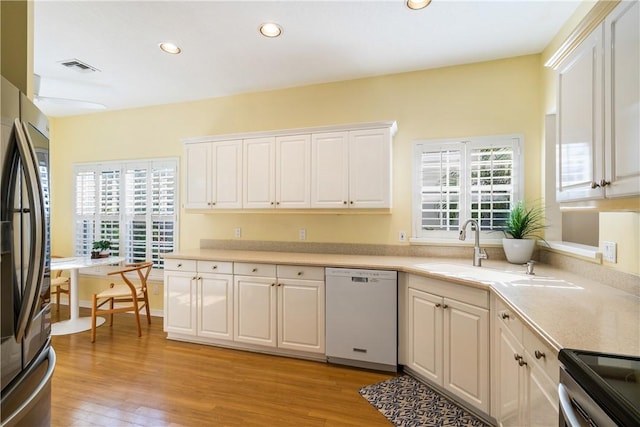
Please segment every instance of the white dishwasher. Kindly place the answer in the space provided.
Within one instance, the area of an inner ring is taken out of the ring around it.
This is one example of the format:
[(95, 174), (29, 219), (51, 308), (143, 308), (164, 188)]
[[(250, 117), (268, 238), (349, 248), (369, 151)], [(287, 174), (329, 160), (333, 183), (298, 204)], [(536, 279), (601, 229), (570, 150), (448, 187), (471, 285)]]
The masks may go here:
[(345, 268), (326, 268), (326, 352), (328, 362), (385, 371), (397, 371), (397, 271), (351, 269)]

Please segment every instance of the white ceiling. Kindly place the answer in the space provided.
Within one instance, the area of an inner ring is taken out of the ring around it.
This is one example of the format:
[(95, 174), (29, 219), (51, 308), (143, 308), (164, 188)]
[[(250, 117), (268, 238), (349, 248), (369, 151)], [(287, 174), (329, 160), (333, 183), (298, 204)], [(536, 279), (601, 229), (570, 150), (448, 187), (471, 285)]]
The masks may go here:
[[(402, 0), (314, 1), (61, 1), (37, 0), (35, 6), (34, 71), (40, 78), (38, 106), (49, 116), (59, 116), (95, 112), (93, 103), (103, 104), (110, 110), (170, 103), (425, 69), (504, 58), (541, 52), (575, 10), (581, 0), (434, 0), (426, 9), (415, 11), (408, 9)], [(257, 26), (266, 21), (275, 21), (283, 27), (283, 36), (268, 40), (259, 34)], [(60, 61), (77, 58), (101, 71), (84, 73), (63, 67)], [(173, 41), (183, 49), (180, 55), (169, 55), (157, 48), (160, 41)], [(85, 101), (85, 105), (64, 100)]]

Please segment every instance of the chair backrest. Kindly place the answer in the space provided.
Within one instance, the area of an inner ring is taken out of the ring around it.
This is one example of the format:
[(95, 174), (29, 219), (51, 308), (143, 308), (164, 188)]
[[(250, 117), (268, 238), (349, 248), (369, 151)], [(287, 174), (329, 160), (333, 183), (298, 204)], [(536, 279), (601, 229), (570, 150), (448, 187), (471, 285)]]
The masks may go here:
[(136, 287), (132, 281), (127, 277), (127, 273), (137, 272), (138, 278), (140, 282), (142, 289), (146, 289), (147, 285), (147, 280), (150, 274), (151, 269), (154, 263), (151, 262), (141, 262), (139, 263), (127, 264), (121, 269), (108, 273), (108, 275), (114, 275), (118, 274), (122, 277), (123, 281), (129, 285), (132, 289)]
[[(63, 270), (56, 270), (54, 275), (53, 278), (57, 278), (61, 277)], [(52, 259), (57, 258), (64, 258), (58, 255), (51, 255), (51, 257)]]

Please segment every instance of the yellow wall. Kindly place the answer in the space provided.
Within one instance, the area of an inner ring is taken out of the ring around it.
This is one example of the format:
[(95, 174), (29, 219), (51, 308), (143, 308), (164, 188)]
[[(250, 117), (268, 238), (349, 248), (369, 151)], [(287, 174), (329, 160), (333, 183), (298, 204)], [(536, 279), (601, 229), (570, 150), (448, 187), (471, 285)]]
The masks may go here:
[(299, 228), (307, 228), (307, 241), (318, 242), (397, 244), (398, 230), (411, 231), (411, 144), (418, 139), (521, 133), (525, 137), (526, 199), (540, 198), (541, 130), (539, 115), (541, 108), (540, 55), (531, 55), (511, 59), (312, 86), (210, 99), (201, 101), (54, 119), (52, 123), (52, 235), (54, 252), (65, 255), (72, 252), (72, 164), (78, 162), (182, 155), (181, 138), (230, 133), (388, 120), (397, 120), (399, 130), (394, 140), (393, 187), (394, 207), (391, 214), (334, 214), (230, 213), (202, 214), (180, 211), (180, 249), (199, 247), (200, 239), (232, 239), (234, 227), (242, 227), (242, 238), (248, 240), (297, 241)]

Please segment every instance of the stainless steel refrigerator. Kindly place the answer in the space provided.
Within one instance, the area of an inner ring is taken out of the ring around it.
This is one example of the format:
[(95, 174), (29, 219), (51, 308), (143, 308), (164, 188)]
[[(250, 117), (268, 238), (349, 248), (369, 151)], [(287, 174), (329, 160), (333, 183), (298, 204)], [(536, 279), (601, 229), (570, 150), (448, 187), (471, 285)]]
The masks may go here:
[(55, 366), (55, 353), (51, 345), (51, 323), (49, 277), (50, 248), (49, 241), (49, 143), (47, 118), (17, 89), (2, 76), (1, 97), (1, 116), (2, 134), (0, 152), (0, 317), (1, 342), (0, 353), (1, 395), (0, 420), (2, 426), (49, 426), (51, 422), (51, 380)]

